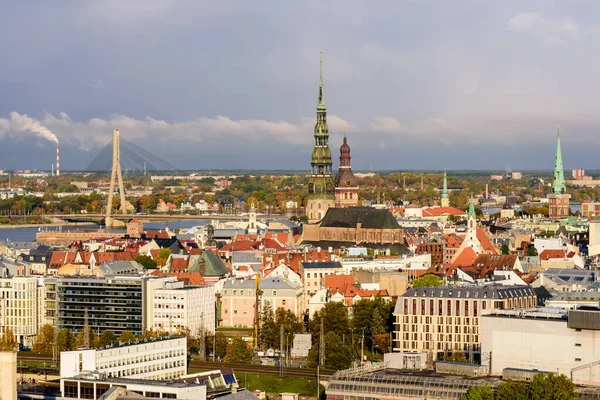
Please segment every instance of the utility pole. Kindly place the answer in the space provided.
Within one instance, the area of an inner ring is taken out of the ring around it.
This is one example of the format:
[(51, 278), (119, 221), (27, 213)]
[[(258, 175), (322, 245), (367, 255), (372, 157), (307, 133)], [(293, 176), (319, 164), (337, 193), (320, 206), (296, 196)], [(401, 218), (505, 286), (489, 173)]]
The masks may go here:
[(201, 317), (201, 323), (199, 328), (198, 337), (198, 343), (199, 343), (198, 347), (199, 351), (200, 361), (205, 361), (206, 357), (206, 337), (204, 327), (204, 315), (202, 312)]
[(325, 352), (324, 331), (324, 321), (321, 317), (320, 324), (319, 347), (319, 366), (324, 366), (325, 358)]
[(262, 292), (259, 288), (259, 283), (260, 279), (258, 273), (255, 278), (255, 299), (254, 322), (254, 334), (253, 341), (254, 349), (258, 351), (259, 345), (259, 332), (260, 318), (261, 296)]
[(86, 306), (84, 314), (84, 325), (83, 329), (84, 337), (84, 348), (86, 349), (90, 349), (91, 344), (90, 343), (90, 330), (88, 313), (88, 309)]
[(284, 359), (285, 343), (285, 339), (284, 326), (280, 324), (280, 347), (279, 368), (279, 373), (280, 377), (284, 377), (286, 373), (285, 370), (286, 368)]
[(365, 328), (363, 327), (362, 331), (361, 348), (361, 356), (360, 365), (362, 366), (364, 358), (364, 334)]

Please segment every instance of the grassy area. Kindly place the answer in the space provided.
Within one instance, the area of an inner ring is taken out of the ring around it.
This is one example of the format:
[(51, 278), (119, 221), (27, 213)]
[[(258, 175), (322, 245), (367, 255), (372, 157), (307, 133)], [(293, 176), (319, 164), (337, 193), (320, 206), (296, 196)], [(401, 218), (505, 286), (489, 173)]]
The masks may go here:
[(30, 361), (18, 361), (18, 366), (22, 366), (21, 365), (30, 367), (43, 368), (58, 368), (60, 363), (56, 362), (50, 362)]
[(245, 387), (249, 390), (254, 390), (258, 389), (266, 392), (270, 394), (276, 394), (286, 392), (299, 393), (300, 395), (311, 396), (316, 396), (316, 379), (311, 379), (288, 377), (281, 378), (274, 375), (265, 375), (250, 373), (237, 373), (236, 376), (241, 387)]
[[(246, 388), (249, 390), (259, 390), (267, 392), (269, 394), (278, 394), (284, 392), (298, 393), (305, 396), (316, 396), (316, 379), (311, 379), (292, 377), (287, 377), (281, 378), (276, 375), (270, 375), (251, 373), (237, 372), (236, 377), (241, 388)], [(187, 373), (191, 374), (201, 372), (201, 370), (190, 369)], [(323, 385), (320, 391), (324, 391)]]

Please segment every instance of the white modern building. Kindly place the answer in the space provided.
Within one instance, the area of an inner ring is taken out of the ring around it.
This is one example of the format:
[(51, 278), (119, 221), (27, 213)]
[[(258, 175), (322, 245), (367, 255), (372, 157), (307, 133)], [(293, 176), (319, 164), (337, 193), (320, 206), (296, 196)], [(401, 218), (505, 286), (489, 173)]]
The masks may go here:
[(169, 337), (141, 341), (134, 343), (100, 349), (90, 349), (61, 352), (60, 359), (61, 390), (65, 393), (62, 384), (62, 378), (72, 378), (85, 373), (96, 373), (103, 374), (107, 377), (156, 380), (164, 380), (177, 378), (185, 374), (187, 370), (187, 337)]
[(61, 383), (62, 399), (76, 400), (83, 399), (97, 399), (103, 396), (108, 396), (105, 398), (118, 398), (122, 399), (145, 398), (180, 399), (189, 400), (206, 400), (207, 396), (207, 386), (203, 384), (178, 381), (154, 381), (138, 379), (120, 378), (106, 378), (103, 374), (93, 373), (85, 373), (72, 378), (61, 378)]
[(16, 337), (19, 343), (27, 346), (31, 346), (38, 331), (40, 319), (38, 305), (38, 296), (41, 292), (38, 289), (38, 279), (35, 277), (19, 276), (8, 277), (0, 278), (0, 336), (4, 333), (7, 328), (11, 330)]
[(576, 310), (569, 311), (553, 308), (543, 308), (523, 310), (495, 310), (481, 318), (481, 334), (482, 364), (488, 364), (491, 375), (501, 375), (504, 368), (514, 368), (554, 372), (564, 374), (578, 384), (600, 385), (600, 346), (600, 309), (588, 307), (582, 307)]
[(211, 335), (214, 334), (216, 325), (215, 304), (215, 290), (214, 286), (191, 287), (184, 287), (182, 282), (168, 283), (164, 289), (160, 289), (154, 290), (153, 297), (153, 312), (151, 325), (154, 330), (163, 331), (170, 333), (175, 333), (180, 330), (187, 328), (192, 335), (198, 336), (201, 331)]

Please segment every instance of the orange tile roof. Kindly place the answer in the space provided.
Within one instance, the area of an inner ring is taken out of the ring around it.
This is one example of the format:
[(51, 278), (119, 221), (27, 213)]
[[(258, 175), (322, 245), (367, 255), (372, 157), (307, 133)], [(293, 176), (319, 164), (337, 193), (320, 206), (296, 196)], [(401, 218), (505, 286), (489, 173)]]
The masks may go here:
[(477, 238), (480, 242), (482, 247), (485, 251), (491, 252), (493, 254), (497, 254), (497, 252), (496, 248), (492, 245), (488, 239), (486, 234), (485, 233), (482, 228), (477, 228), (476, 233)]
[(465, 247), (459, 254), (451, 265), (464, 266), (472, 266), (475, 261), (477, 257), (476, 253), (474, 251), (471, 247)]
[(423, 208), (422, 213), (423, 217), (437, 216), (448, 215), (466, 215), (466, 211), (461, 210), (454, 207), (432, 207), (428, 208)]

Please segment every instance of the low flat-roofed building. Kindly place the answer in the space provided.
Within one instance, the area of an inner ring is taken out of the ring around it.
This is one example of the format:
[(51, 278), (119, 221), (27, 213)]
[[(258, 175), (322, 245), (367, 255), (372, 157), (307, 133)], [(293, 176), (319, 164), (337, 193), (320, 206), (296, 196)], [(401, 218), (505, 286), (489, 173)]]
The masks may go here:
[(490, 364), (490, 374), (499, 375), (507, 368), (546, 371), (564, 374), (578, 384), (600, 385), (600, 349), (597, 344), (600, 340), (600, 309), (593, 307), (582, 307), (575, 310), (569, 310), (554, 308), (539, 308), (524, 310), (498, 310), (482, 317), (481, 329), (482, 333), (482, 353), (492, 356), (481, 362)]
[(123, 377), (145, 379), (173, 379), (184, 375), (187, 370), (187, 337), (164, 337), (104, 348), (60, 352), (60, 378), (70, 378), (86, 372), (97, 372), (106, 376), (119, 378)]
[(207, 389), (206, 385), (197, 383), (177, 381), (157, 381), (140, 379), (107, 377), (103, 374), (95, 372), (78, 375), (70, 378), (61, 378), (61, 390), (63, 399), (98, 399), (109, 392), (113, 388), (121, 388), (134, 393), (137, 397), (128, 397), (126, 396), (117, 398), (152, 398), (197, 400), (205, 400), (207, 397)]

